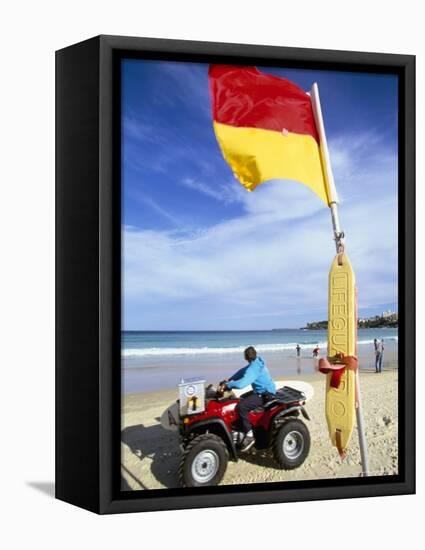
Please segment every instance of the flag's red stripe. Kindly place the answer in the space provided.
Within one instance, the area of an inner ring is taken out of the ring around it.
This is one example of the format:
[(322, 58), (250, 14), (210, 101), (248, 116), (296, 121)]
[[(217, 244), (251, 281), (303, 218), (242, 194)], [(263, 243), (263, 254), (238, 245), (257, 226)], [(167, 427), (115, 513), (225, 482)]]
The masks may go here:
[(281, 131), (285, 129), (290, 132), (311, 135), (319, 144), (319, 139), (314, 120), (310, 97), (307, 93), (298, 86), (288, 80), (260, 72), (254, 67), (249, 67), (225, 65), (210, 65), (209, 72), (209, 79), (212, 102), (213, 118), (217, 122), (238, 127), (250, 127)]

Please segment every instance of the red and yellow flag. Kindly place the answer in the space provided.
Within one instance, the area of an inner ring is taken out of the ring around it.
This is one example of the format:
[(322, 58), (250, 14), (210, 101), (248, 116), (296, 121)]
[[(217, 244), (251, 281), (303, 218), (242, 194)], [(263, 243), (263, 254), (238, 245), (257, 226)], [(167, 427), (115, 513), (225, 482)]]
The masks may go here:
[(223, 65), (211, 65), (209, 71), (209, 82), (212, 101), (213, 123), (216, 136), (224, 157), (243, 186), (252, 191), (259, 184), (271, 179), (286, 179), (295, 180), (308, 185), (328, 206), (329, 200), (320, 154), (320, 141), (314, 118), (310, 96), (295, 84), (288, 80), (260, 72), (254, 67)]

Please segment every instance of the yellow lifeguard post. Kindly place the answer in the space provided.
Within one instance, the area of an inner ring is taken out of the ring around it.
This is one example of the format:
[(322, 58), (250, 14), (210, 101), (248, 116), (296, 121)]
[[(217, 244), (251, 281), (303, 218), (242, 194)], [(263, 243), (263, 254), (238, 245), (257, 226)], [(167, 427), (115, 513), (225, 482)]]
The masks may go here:
[[(354, 358), (356, 354), (356, 305), (355, 276), (350, 262), (347, 255), (343, 254), (336, 256), (332, 264), (329, 275), (328, 334), (328, 357), (344, 370), (339, 374), (334, 370), (327, 373), (326, 388), (326, 417), (330, 435), (333, 445), (337, 447), (342, 456), (349, 443), (353, 430), (355, 422), (356, 392), (356, 371), (350, 368), (343, 362), (346, 357)], [(336, 376), (339, 376), (338, 383), (332, 383)]]
[(358, 430), (362, 469), (363, 475), (368, 476), (368, 463), (367, 446), (365, 438), (357, 360), (357, 296), (354, 273), (349, 258), (345, 253), (344, 234), (341, 230), (338, 215), (338, 197), (333, 177), (321, 109), (318, 87), (314, 82), (310, 95), (316, 124), (320, 138), (320, 152), (327, 189), (337, 255), (331, 265), (329, 276), (328, 315), (328, 358), (320, 362), (319, 367), (321, 371), (326, 373), (326, 396), (325, 413), (332, 444), (337, 448), (341, 458), (344, 458), (356, 421)]

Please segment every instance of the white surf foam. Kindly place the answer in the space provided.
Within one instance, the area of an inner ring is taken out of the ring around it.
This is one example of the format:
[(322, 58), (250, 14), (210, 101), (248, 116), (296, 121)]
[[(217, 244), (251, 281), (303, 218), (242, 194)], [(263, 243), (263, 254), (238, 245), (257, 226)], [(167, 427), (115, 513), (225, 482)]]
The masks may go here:
[[(166, 356), (187, 355), (213, 355), (220, 354), (243, 353), (245, 346), (236, 346), (234, 347), (195, 347), (197, 348), (181, 347), (159, 348), (158, 347), (146, 348), (127, 348), (122, 350), (122, 357)], [(296, 343), (276, 343), (274, 344), (264, 344), (254, 345), (258, 352), (273, 352), (286, 351), (290, 350), (295, 351)], [(326, 349), (327, 343), (323, 341), (321, 342), (299, 344), (302, 350), (312, 350), (317, 344), (322, 351)], [(358, 342), (359, 345), (373, 344), (373, 339)], [(398, 337), (388, 337), (386, 340), (398, 341)]]

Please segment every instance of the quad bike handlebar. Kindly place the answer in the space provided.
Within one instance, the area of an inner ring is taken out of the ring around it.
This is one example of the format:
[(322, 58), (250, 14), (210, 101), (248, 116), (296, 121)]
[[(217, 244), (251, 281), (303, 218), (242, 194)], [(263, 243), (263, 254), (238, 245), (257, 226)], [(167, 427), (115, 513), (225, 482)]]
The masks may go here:
[(213, 398), (217, 398), (219, 399), (223, 397), (226, 391), (232, 391), (227, 389), (226, 383), (228, 379), (226, 379), (216, 384), (218, 385), (211, 384), (207, 386), (206, 391), (207, 397)]
[(223, 394), (227, 389), (227, 382), (230, 380), (227, 378), (223, 379), (225, 380), (220, 381), (218, 385), (218, 389), (217, 392)]

